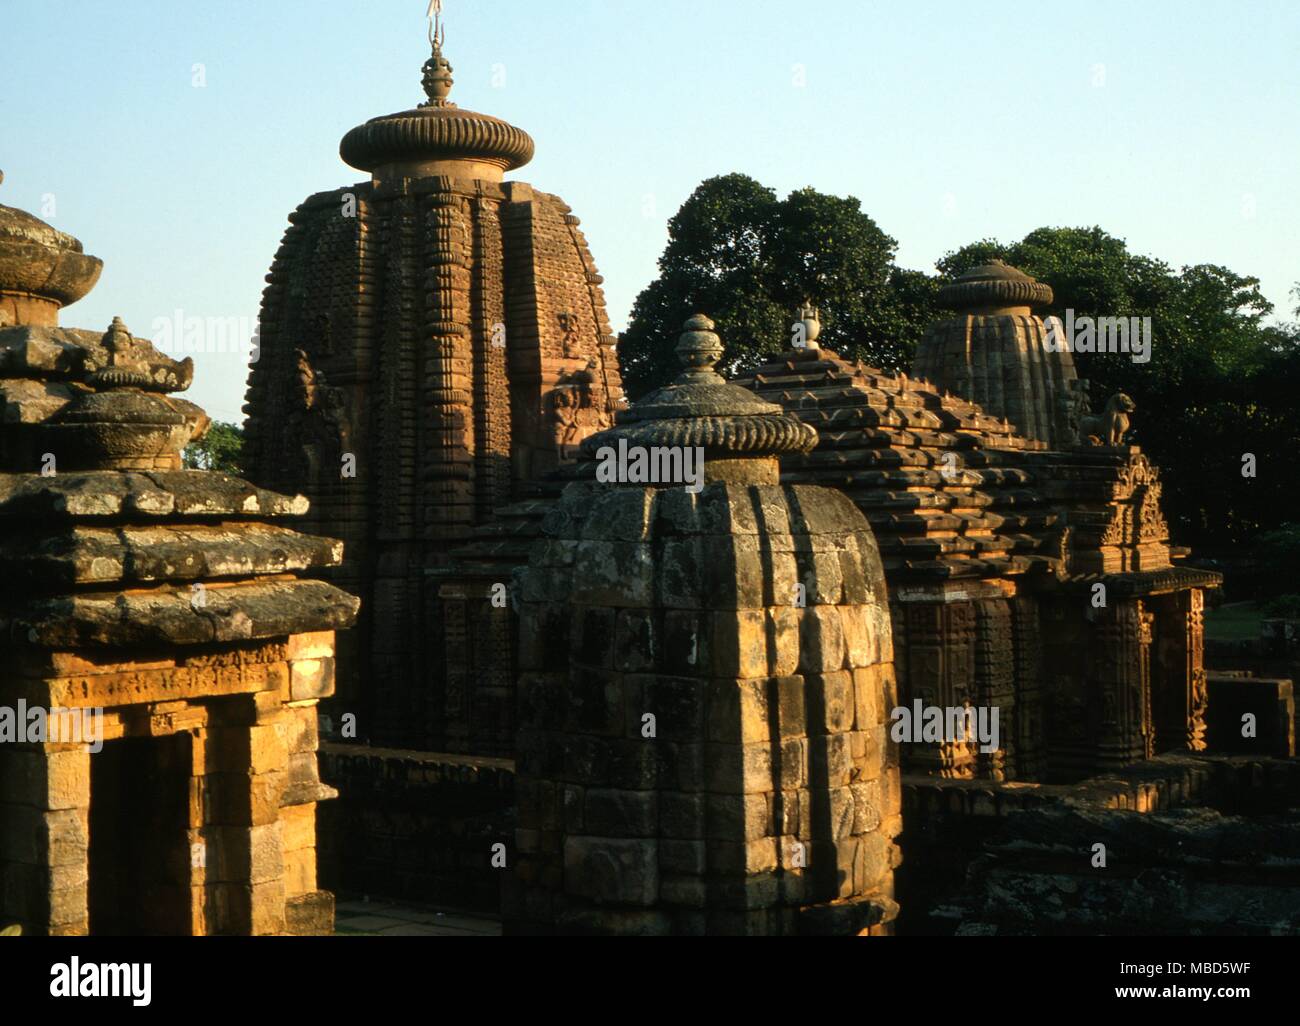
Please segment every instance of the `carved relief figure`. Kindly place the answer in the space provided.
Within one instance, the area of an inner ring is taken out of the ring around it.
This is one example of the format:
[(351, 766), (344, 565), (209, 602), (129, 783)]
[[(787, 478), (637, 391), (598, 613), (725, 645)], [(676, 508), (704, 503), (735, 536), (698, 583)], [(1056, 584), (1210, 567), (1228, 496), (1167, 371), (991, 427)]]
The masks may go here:
[(579, 350), (580, 339), (579, 334), (578, 319), (575, 313), (565, 311), (558, 314), (559, 326), (564, 333), (563, 344), (563, 354), (566, 359), (576, 358), (580, 355)]
[(1062, 439), (1086, 440), (1081, 431), (1081, 422), (1092, 414), (1089, 392), (1090, 382), (1082, 379), (1074, 379), (1066, 382), (1067, 388), (1057, 395), (1059, 423)]
[(576, 387), (563, 385), (552, 393), (552, 403), (556, 443), (561, 459), (568, 460), (574, 455), (573, 448), (578, 443), (580, 427), (578, 419), (582, 400)]
[(306, 352), (298, 348), (295, 352), (296, 370), (296, 395), (290, 420), (301, 449), (310, 469), (311, 478), (316, 479), (325, 463), (338, 461), (343, 453), (350, 451), (350, 427), (346, 396), (342, 389), (330, 387), (324, 374), (313, 367)]

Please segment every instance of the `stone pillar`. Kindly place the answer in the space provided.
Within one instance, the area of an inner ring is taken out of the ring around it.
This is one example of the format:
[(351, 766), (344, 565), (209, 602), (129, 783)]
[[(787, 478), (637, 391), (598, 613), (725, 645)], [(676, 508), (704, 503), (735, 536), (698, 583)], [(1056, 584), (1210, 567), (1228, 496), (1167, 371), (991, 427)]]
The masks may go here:
[(976, 619), (975, 676), (977, 705), (998, 713), (1000, 747), (996, 752), (977, 752), (978, 778), (999, 781), (1017, 778), (1017, 757), (1015, 665), (1014, 638), (1010, 605), (1008, 601), (999, 599), (974, 603)]
[(507, 893), (506, 914), (510, 930), (607, 934), (887, 933), (896, 911), (891, 892), (900, 822), (898, 768), (883, 725), (894, 700), (891, 629), (883, 573), (873, 535), (864, 517), (844, 494), (819, 487), (780, 487), (775, 456), (814, 447), (816, 431), (717, 376), (712, 368), (722, 349), (706, 318), (694, 318), (678, 351), (688, 369), (677, 382), (634, 407), (622, 426), (588, 441), (584, 451), (701, 447), (705, 486), (693, 495), (680, 482), (651, 487), (584, 482), (570, 486), (520, 579), (520, 703), (517, 860)]
[(1042, 709), (1043, 658), (1038, 600), (1032, 597), (1019, 596), (1011, 601), (1012, 623), (1015, 645), (1015, 676), (1016, 698), (1015, 734), (1016, 742), (1015, 779), (1019, 781), (1042, 781), (1046, 771), (1044, 752), (1044, 723)]
[(206, 741), (211, 765), (207, 780), (214, 811), (209, 823), (206, 881), (214, 900), (209, 932), (216, 934), (271, 935), (286, 933), (283, 837), (279, 810), (286, 782), (287, 748), (280, 721), (282, 712), (276, 693), (241, 701), (230, 708), (223, 724), (212, 728)]
[(0, 920), (20, 923), (26, 932), (45, 935), (84, 935), (88, 928), (88, 861), (90, 793), (90, 755), (86, 746), (63, 743), (25, 744), (6, 743), (0, 749)]
[(1090, 703), (1088, 713), (1090, 732), (1095, 759), (1091, 768), (1100, 771), (1118, 769), (1154, 755), (1154, 733), (1151, 698), (1151, 650), (1153, 617), (1140, 600), (1123, 600), (1102, 611), (1093, 630), (1088, 658)]
[(1162, 750), (1184, 749), (1203, 752), (1206, 748), (1206, 711), (1208, 703), (1207, 677), (1204, 662), (1204, 592), (1198, 588), (1190, 588), (1153, 600), (1157, 648), (1153, 680), (1158, 747)]

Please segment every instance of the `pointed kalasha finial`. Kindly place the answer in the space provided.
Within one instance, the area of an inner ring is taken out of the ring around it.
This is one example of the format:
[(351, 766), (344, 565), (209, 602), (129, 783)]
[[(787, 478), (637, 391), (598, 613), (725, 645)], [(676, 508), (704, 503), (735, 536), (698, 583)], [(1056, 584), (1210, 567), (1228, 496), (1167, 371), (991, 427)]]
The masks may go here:
[(430, 21), (429, 38), (433, 54), (423, 67), (423, 86), (429, 100), (420, 107), (454, 107), (447, 99), (454, 83), (452, 75), (453, 68), (443, 55), (442, 49), (445, 38), (445, 27), (441, 22), (442, 0), (430, 0), (428, 14)]
[(797, 344), (796, 348), (819, 350), (818, 342), (822, 329), (819, 310), (809, 301), (805, 301), (801, 308), (797, 311), (796, 330), (802, 344)]
[(710, 461), (760, 460), (773, 459), (772, 467), (762, 470), (775, 481), (780, 477), (774, 459), (783, 453), (811, 452), (817, 443), (817, 433), (778, 405), (762, 399), (747, 388), (727, 382), (716, 370), (724, 355), (724, 345), (711, 319), (699, 313), (687, 320), (675, 351), (684, 369), (672, 383), (640, 400), (623, 413), (616, 427), (584, 440), (581, 451), (590, 458), (597, 458), (605, 446), (679, 447), (703, 447)]
[(149, 384), (151, 379), (148, 367), (138, 357), (132, 336), (120, 317), (115, 316), (100, 341), (107, 354), (107, 365), (92, 376), (91, 382), (99, 390), (144, 386)]

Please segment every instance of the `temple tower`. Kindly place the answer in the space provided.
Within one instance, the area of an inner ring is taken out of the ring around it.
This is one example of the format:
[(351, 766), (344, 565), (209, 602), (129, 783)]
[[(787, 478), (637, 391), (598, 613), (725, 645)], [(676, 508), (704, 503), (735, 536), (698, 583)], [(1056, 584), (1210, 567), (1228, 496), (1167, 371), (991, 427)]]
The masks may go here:
[(780, 485), (779, 455), (812, 450), (817, 431), (714, 372), (723, 349), (710, 320), (689, 320), (677, 351), (686, 369), (676, 381), (633, 407), (618, 427), (588, 440), (583, 452), (608, 466), (611, 453), (696, 455), (704, 461), (697, 492), (681, 483), (602, 483), (603, 475), (568, 486), (516, 587), (520, 608), (520, 728), (518, 744), (518, 854), (505, 912), (512, 930), (609, 934), (888, 933), (897, 908), (892, 899), (900, 821), (898, 765), (883, 725), (896, 702), (889, 611), (883, 571), (871, 529), (848, 497), (828, 488)]
[[(411, 110), (376, 118), (346, 133), (339, 150), (345, 162), (370, 174), (368, 181), (309, 198), (295, 211), (268, 278), (261, 315), (259, 357), (251, 373), (247, 397), (249, 474), (262, 485), (303, 492), (312, 500), (315, 528), (344, 538), (350, 561), (334, 578), (365, 599), (354, 650), (344, 650), (340, 689), (361, 717), (361, 738), (428, 749), (446, 744), (443, 648), (441, 602), (426, 573), (446, 562), (448, 550), (501, 507), (526, 494), (529, 482), (573, 459), (583, 438), (610, 425), (623, 393), (600, 278), (573, 211), (561, 199), (504, 176), (530, 162), (535, 146), (527, 132), (451, 103), (452, 71), (437, 36), (422, 79), (428, 100)], [(364, 702), (357, 682), (368, 681)]]
[(1047, 325), (1034, 311), (1049, 306), (1054, 299), (1052, 289), (999, 260), (971, 269), (939, 292), (940, 305), (956, 311), (956, 315), (933, 325), (917, 351), (913, 375), (979, 405), (985, 413), (1009, 420), (1019, 435), (1057, 449), (1073, 439), (1069, 419), (1078, 383), (1071, 351), (1049, 342)]

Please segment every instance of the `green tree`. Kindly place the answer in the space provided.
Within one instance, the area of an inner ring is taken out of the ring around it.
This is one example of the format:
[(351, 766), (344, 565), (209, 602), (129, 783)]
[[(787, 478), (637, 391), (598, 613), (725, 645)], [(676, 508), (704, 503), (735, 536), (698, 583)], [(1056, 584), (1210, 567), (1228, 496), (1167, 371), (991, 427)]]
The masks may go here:
[(694, 313), (705, 313), (716, 321), (727, 348), (722, 369), (730, 373), (789, 348), (796, 309), (807, 299), (819, 307), (823, 325), (822, 343), (847, 357), (863, 359), (889, 370), (906, 369), (934, 312), (935, 281), (923, 273), (899, 269), (893, 262), (898, 244), (878, 227), (855, 198), (830, 196), (805, 187), (784, 198), (746, 175), (732, 174), (704, 181), (669, 222), (669, 241), (659, 263), (660, 275), (639, 295), (619, 350), (628, 393), (635, 398), (670, 381), (680, 370), (674, 351), (684, 321)]
[(244, 434), (242, 427), (227, 422), (214, 422), (203, 438), (187, 446), (183, 454), (183, 464), (186, 469), (214, 471), (242, 477)]

